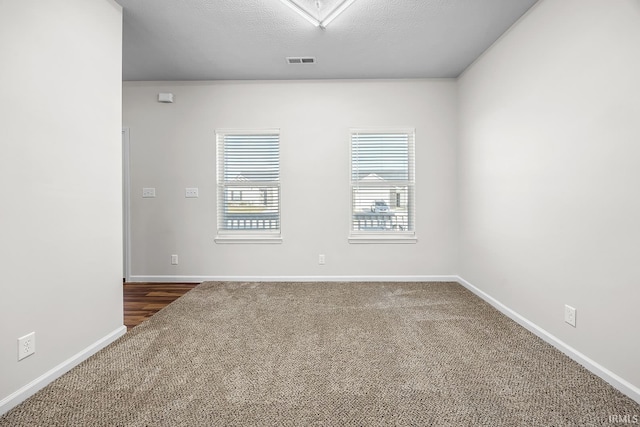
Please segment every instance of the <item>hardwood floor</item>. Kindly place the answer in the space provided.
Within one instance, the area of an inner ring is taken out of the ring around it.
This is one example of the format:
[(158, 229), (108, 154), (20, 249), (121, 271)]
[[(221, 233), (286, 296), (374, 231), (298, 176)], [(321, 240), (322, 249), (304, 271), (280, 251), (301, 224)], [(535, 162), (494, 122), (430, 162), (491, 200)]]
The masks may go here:
[(141, 323), (198, 285), (198, 283), (124, 283), (124, 324), (129, 329)]

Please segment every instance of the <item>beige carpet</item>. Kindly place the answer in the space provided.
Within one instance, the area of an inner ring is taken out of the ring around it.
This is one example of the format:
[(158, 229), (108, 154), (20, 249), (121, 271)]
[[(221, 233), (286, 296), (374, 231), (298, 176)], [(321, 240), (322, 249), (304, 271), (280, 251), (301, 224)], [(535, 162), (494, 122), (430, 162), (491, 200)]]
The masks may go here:
[(392, 425), (423, 426), (559, 426), (626, 425), (612, 421), (640, 415), (640, 406), (455, 283), (203, 283), (168, 307), (56, 381), (0, 419), (0, 426), (371, 426)]

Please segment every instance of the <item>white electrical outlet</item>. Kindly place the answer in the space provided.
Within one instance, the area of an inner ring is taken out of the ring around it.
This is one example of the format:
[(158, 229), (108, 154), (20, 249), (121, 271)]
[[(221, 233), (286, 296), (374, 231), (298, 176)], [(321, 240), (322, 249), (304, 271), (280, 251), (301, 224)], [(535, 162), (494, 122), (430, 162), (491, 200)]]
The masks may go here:
[(35, 353), (35, 332), (32, 332), (22, 337), (18, 338), (18, 361), (19, 361)]
[(321, 265), (325, 265), (326, 259), (324, 254), (319, 254), (318, 263)]
[(574, 327), (576, 327), (576, 310), (575, 308), (568, 305), (565, 305), (565, 312), (564, 316), (565, 322)]
[(178, 256), (177, 254), (173, 254), (172, 256), (171, 254), (171, 265), (178, 265)]
[(155, 188), (143, 188), (142, 193), (142, 197), (145, 198), (154, 198), (156, 197), (156, 193)]
[(185, 191), (185, 198), (198, 198), (199, 196), (199, 192), (198, 188), (186, 188)]

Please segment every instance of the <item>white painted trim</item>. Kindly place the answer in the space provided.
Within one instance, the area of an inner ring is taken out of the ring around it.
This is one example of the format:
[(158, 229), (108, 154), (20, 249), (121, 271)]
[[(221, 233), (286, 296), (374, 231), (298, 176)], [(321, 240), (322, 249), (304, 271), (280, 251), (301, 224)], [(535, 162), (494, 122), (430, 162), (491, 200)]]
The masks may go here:
[(414, 236), (407, 236), (395, 235), (387, 236), (357, 235), (353, 235), (348, 238), (348, 242), (351, 244), (413, 244), (417, 243), (417, 238)]
[(131, 201), (130, 196), (131, 190), (130, 167), (130, 129), (126, 127), (122, 129), (122, 139), (123, 171), (122, 173), (123, 183), (123, 263), (124, 261), (123, 272), (125, 281), (128, 282), (131, 275)]
[(244, 236), (236, 235), (219, 235), (214, 238), (214, 242), (218, 244), (281, 244), (283, 241), (282, 237), (278, 236), (250, 236), (242, 235)]
[(537, 325), (503, 304), (488, 294), (473, 285), (461, 277), (457, 276), (456, 281), (508, 317), (551, 345), (559, 350), (594, 374), (601, 378), (608, 383), (621, 392), (640, 404), (640, 388), (632, 384), (596, 362), (551, 334)]
[(261, 128), (253, 129), (231, 128), (223, 128), (215, 129), (215, 134), (228, 135), (280, 135), (281, 129), (277, 127), (272, 128), (268, 128), (260, 129)]
[(149, 276), (137, 275), (131, 277), (131, 282), (176, 283), (186, 282), (195, 283), (211, 281), (277, 282), (368, 282), (458, 282), (458, 276), (452, 275), (431, 275), (427, 276), (419, 275), (404, 276), (400, 275), (396, 276), (356, 276), (352, 275), (346, 276), (246, 276), (181, 276), (165, 275)]
[(97, 341), (78, 353), (14, 392), (0, 401), (0, 415), (2, 415), (25, 400), (50, 383), (63, 375), (70, 370), (126, 333), (127, 327), (123, 325)]

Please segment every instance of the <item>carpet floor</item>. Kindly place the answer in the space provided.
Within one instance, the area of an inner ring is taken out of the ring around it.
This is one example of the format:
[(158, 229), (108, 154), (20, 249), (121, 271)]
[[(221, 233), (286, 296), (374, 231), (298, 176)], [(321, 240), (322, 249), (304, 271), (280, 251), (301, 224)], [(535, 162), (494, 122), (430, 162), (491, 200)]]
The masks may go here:
[(640, 416), (640, 406), (460, 286), (454, 283), (265, 283), (209, 282), (203, 283), (0, 418), (0, 426), (452, 426), (609, 426)]

